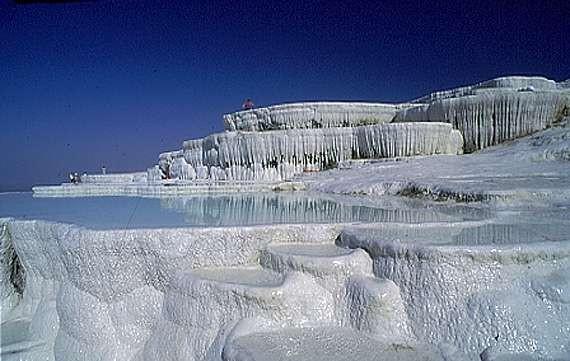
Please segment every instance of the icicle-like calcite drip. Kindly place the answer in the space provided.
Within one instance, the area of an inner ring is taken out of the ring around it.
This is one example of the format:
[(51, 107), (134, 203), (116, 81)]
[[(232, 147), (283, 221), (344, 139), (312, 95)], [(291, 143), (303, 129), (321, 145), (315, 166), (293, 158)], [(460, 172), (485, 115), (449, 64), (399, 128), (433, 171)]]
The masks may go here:
[(293, 129), (344, 127), (350, 127), (371, 124), (378, 124), (390, 122), (398, 111), (407, 105), (399, 104), (361, 103), (337, 102), (313, 102), (309, 103), (299, 103), (283, 104), (231, 113), (223, 116), (225, 131), (259, 131)]
[(443, 97), (435, 100), (430, 103), (402, 110), (397, 115), (395, 121), (400, 122), (424, 122), (429, 121), (450, 123), (463, 134), (466, 153), (478, 150), (510, 140), (525, 136), (546, 128), (560, 120), (570, 107), (570, 91), (538, 91), (495, 88), (486, 90), (480, 90), (473, 95), (454, 97)]
[(237, 180), (252, 181), (272, 181), (288, 179), (305, 171), (315, 171), (332, 168), (344, 161), (357, 158), (380, 158), (437, 154), (456, 154), (462, 151), (462, 138), (458, 131), (452, 129), (451, 125), (442, 123), (410, 123), (408, 124), (382, 124), (358, 127), (348, 127), (313, 129), (292, 129), (280, 131), (252, 132), (227, 132), (214, 134), (202, 139), (183, 142), (183, 151), (163, 153), (160, 159), (160, 169), (166, 170), (171, 178), (182, 179)]

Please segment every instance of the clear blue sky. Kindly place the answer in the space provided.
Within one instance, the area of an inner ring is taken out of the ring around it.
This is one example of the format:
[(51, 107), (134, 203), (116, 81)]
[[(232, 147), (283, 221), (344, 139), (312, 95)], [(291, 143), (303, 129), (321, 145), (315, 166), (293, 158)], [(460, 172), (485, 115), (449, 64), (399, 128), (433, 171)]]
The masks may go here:
[(180, 148), (182, 141), (222, 130), (221, 114), (238, 108), (245, 97), (250, 97), (259, 105), (305, 100), (344, 100), (401, 101), (417, 97), (430, 91), (467, 84), (501, 75), (516, 74), (537, 74), (560, 80), (570, 77), (570, 1), (435, 1), (417, 2), (395, 1), (169, 1), (93, 1), (56, 4), (36, 4), (16, 5), (13, 1), (0, 0), (0, 191), (29, 188), (34, 184), (60, 183), (71, 170), (97, 172), (104, 163), (111, 172), (143, 170), (156, 162), (158, 153)]

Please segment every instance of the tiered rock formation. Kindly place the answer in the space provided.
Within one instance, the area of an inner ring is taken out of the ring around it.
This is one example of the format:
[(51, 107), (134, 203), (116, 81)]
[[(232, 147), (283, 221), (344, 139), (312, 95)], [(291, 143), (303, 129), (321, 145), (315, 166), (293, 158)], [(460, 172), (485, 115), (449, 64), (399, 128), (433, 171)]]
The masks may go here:
[(469, 152), (478, 150), (510, 140), (525, 136), (544, 129), (559, 121), (566, 115), (570, 114), (570, 90), (567, 86), (567, 82), (559, 83), (540, 77), (506, 77), (495, 79), (470, 86), (440, 92), (436, 92), (415, 101), (422, 104), (404, 109), (397, 114), (395, 121), (400, 122), (424, 122), (429, 121), (451, 123), (455, 129), (460, 130), (465, 140), (464, 151)]
[(164, 179), (226, 181), (275, 181), (288, 180), (304, 172), (333, 168), (347, 160), (403, 157), (419, 155), (448, 154), (459, 154), (478, 150), (545, 129), (570, 113), (570, 89), (567, 81), (559, 83), (542, 77), (503, 77), (468, 86), (433, 93), (409, 103), (393, 104), (322, 102), (285, 104), (243, 111), (224, 115), (225, 132), (211, 135), (205, 138), (185, 141), (181, 150), (160, 154), (158, 166), (148, 170), (149, 182)]

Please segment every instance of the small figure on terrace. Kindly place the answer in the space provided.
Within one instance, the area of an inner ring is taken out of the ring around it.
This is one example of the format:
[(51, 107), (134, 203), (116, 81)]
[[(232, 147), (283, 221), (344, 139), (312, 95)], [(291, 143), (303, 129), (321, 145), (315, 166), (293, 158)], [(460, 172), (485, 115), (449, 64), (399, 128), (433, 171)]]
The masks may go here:
[(77, 184), (81, 182), (81, 179), (78, 173), (76, 172), (74, 173), (70, 173), (69, 176), (71, 183), (76, 184)]
[(246, 99), (242, 106), (243, 110), (249, 110), (254, 108), (254, 104), (250, 98)]

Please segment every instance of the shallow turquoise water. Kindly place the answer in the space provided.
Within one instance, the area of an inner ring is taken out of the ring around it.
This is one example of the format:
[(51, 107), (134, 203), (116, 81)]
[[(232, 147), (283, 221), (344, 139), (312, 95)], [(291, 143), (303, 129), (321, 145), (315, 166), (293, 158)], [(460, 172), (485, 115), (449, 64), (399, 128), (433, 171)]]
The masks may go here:
[(445, 210), (434, 207), (413, 205), (400, 201), (366, 202), (359, 198), (349, 197), (329, 197), (298, 192), (296, 193), (253, 193), (204, 195), (170, 198), (106, 197), (36, 198), (30, 193), (0, 193), (0, 217), (9, 217), (70, 223), (96, 229), (148, 228), (171, 227), (238, 226), (274, 224), (363, 222), (367, 223), (384, 222), (413, 222), (454, 221), (479, 217), (477, 210)]

